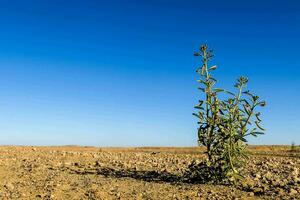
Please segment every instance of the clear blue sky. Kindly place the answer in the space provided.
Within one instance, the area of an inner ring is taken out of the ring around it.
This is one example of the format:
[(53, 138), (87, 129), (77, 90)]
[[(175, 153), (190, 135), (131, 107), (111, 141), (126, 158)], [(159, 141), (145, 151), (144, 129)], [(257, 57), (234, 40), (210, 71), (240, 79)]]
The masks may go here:
[(192, 116), (193, 108), (200, 94), (197, 88), (195, 69), (198, 63), (193, 54), (201, 43), (207, 43), (215, 50), (215, 58), (212, 62), (220, 67), (215, 74), (220, 81), (219, 87), (231, 88), (236, 78), (241, 74), (250, 78), (249, 88), (267, 101), (267, 106), (263, 113), (264, 124), (267, 129), (267, 134), (258, 139), (251, 139), (250, 142), (256, 144), (289, 144), (293, 141), (300, 144), (300, 103), (300, 2), (296, 0), (268, 1), (259, 0), (243, 1), (81, 1), (35, 0), (17, 1), (0, 1), (0, 131), (1, 135), (0, 144), (31, 145), (51, 145), (72, 144), (106, 146), (142, 146), (146, 145), (165, 146), (196, 146), (196, 119)]

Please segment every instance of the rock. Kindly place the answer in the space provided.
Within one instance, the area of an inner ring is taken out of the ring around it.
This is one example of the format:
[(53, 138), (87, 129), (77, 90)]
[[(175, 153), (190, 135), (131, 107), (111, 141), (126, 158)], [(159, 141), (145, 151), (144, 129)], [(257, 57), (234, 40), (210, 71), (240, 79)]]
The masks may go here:
[(279, 180), (281, 179), (273, 179), (271, 183), (272, 183), (272, 185), (276, 187), (277, 186), (279, 186), (281, 181)]
[(73, 164), (70, 162), (64, 162), (64, 165), (67, 166), (71, 166)]
[(294, 165), (294, 162), (290, 161), (288, 161), (287, 164), (290, 165)]
[(289, 190), (289, 194), (292, 195), (294, 195), (298, 193), (298, 191), (292, 188)]
[(94, 158), (98, 158), (100, 157), (96, 154), (92, 154), (92, 157)]
[(10, 183), (5, 184), (4, 187), (11, 191), (15, 189), (13, 188), (15, 188), (13, 184), (9, 182)]
[(248, 178), (248, 177), (244, 179), (242, 183), (242, 186), (247, 189), (250, 189), (254, 187), (255, 186), (255, 182), (250, 178)]
[(295, 184), (300, 183), (300, 178), (296, 177), (293, 177), (292, 180), (293, 180)]
[(256, 195), (252, 192), (250, 192), (249, 191), (248, 196), (252, 196), (251, 197)]
[(267, 179), (265, 180), (271, 181), (273, 176), (272, 175), (270, 172), (267, 172), (264, 177)]
[(258, 180), (261, 179), (261, 176), (259, 173), (255, 174), (254, 178), (255, 176), (254, 180), (256, 181), (260, 181)]
[(276, 191), (276, 192), (279, 196), (283, 196), (285, 193), (283, 189), (282, 188), (278, 188)]
[(294, 167), (292, 173), (293, 176), (298, 176), (299, 174), (299, 169), (296, 167)]
[(26, 194), (25, 193), (21, 193), (20, 196), (22, 197), (26, 197)]
[(253, 192), (256, 194), (262, 194), (264, 192), (262, 188), (254, 188)]

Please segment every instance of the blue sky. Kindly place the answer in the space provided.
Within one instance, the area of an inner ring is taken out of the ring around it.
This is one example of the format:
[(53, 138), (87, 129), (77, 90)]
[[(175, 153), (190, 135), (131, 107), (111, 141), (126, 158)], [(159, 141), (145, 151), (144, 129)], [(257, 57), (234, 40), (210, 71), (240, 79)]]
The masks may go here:
[(300, 63), (299, 57), (300, 35), (300, 2), (295, 0), (275, 1), (87, 1), (37, 1), (0, 1), (0, 122), (1, 144), (30, 145), (56, 145), (71, 144), (105, 146), (196, 146), (196, 120), (192, 115), (193, 107), (200, 95), (197, 86), (195, 69), (199, 63), (192, 53), (203, 43), (207, 43), (214, 49), (215, 57), (211, 64), (217, 64), (219, 68), (214, 74), (220, 80), (219, 87), (231, 88), (238, 76), (243, 75), (249, 77), (249, 88), (268, 102), (263, 114), (264, 124), (267, 129), (267, 135), (249, 140), (253, 144), (283, 144), (300, 143), (300, 115), (299, 111)]

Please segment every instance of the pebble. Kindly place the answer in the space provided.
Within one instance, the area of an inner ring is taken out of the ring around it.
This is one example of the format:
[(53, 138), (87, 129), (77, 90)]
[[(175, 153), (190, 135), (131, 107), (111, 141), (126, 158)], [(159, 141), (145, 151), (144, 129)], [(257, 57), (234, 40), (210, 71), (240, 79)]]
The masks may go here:
[(298, 193), (297, 190), (291, 188), (289, 192), (290, 195), (294, 195)]
[(15, 188), (13, 184), (9, 182), (10, 183), (5, 184), (4, 187), (11, 191), (15, 189), (13, 188)]

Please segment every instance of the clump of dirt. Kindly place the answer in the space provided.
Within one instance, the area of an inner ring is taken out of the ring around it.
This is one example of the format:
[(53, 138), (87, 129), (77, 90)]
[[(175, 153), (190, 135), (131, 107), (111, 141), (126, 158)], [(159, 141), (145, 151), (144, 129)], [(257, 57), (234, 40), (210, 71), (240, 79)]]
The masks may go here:
[(207, 177), (203, 177), (203, 172), (208, 169), (203, 168), (201, 175), (194, 171), (192, 167), (199, 167), (205, 158), (202, 150), (197, 148), (145, 148), (130, 148), (126, 149), (82, 147), (71, 146), (65, 147), (7, 147), (0, 147), (0, 199), (130, 199), (297, 199), (300, 195), (300, 154), (293, 154), (291, 158), (288, 153), (282, 150), (278, 151), (273, 147), (275, 156), (270, 149), (262, 155), (258, 148), (254, 149), (253, 154), (247, 162), (244, 179), (235, 186), (225, 184), (207, 183)]

